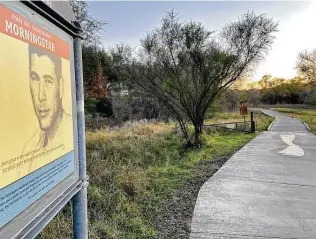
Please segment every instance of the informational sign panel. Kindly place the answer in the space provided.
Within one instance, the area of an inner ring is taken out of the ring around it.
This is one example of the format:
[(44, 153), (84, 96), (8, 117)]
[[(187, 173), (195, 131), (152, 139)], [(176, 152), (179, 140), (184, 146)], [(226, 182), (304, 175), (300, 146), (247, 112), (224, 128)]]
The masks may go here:
[(26, 226), (47, 207), (77, 181), (78, 177), (77, 173), (78, 167), (76, 159), (76, 126), (74, 78), (73, 51), (73, 38), (19, 2), (0, 2), (0, 216), (0, 238), (8, 238)]

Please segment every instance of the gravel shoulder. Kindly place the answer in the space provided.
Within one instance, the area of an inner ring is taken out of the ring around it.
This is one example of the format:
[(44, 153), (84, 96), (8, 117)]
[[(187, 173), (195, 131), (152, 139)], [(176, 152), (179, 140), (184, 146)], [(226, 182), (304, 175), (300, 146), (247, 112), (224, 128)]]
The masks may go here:
[(191, 222), (197, 197), (200, 189), (203, 184), (218, 171), (218, 169), (230, 158), (229, 156), (224, 158), (216, 160), (206, 161), (202, 161), (197, 164), (196, 171), (195, 175), (185, 183), (183, 189), (178, 191), (172, 199), (168, 202), (160, 215), (156, 219), (156, 225), (159, 231), (158, 238), (171, 239), (188, 239), (190, 235), (191, 227)]

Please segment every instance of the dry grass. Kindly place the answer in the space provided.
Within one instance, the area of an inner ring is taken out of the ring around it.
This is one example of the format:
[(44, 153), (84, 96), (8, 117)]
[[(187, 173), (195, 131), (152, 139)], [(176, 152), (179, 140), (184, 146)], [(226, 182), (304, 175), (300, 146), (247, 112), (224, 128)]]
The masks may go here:
[[(87, 143), (87, 168), (90, 179), (88, 191), (89, 223), (90, 239), (143, 239), (158, 238), (158, 229), (155, 223), (157, 217), (161, 214), (166, 203), (172, 199), (177, 192), (185, 189), (185, 183), (195, 176), (198, 164), (204, 161), (215, 161), (232, 154), (255, 136), (255, 134), (246, 134), (235, 132), (227, 133), (227, 132), (207, 134), (203, 134), (204, 148), (197, 150), (189, 150), (182, 147), (184, 143), (180, 135), (172, 131), (173, 125), (168, 125), (161, 123), (155, 124), (143, 124), (116, 130), (105, 129), (100, 131), (86, 133)], [(59, 238), (68, 239), (72, 238), (71, 213), (71, 205), (68, 205), (45, 229), (38, 238), (53, 239)]]
[[(206, 119), (206, 124), (216, 124), (232, 122), (244, 122), (244, 120), (243, 116), (241, 116), (239, 111), (233, 111), (235, 112), (231, 112), (217, 113), (212, 116), (214, 117), (212, 117), (207, 120)], [(254, 120), (256, 123), (256, 130), (260, 132), (261, 131), (265, 131), (272, 122), (274, 118), (264, 114), (261, 111), (257, 110), (252, 110), (248, 109), (249, 113), (246, 117), (246, 121), (250, 121), (250, 111), (254, 111)]]

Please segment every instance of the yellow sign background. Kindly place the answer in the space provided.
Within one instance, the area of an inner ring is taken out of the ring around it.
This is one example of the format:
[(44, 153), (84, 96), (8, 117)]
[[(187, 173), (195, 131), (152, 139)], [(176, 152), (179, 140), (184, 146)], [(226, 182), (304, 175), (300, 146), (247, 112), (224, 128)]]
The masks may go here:
[[(30, 173), (28, 169), (28, 163), (20, 164), (18, 175), (15, 169), (4, 172), (4, 168), (8, 166), (7, 162), (21, 155), (26, 143), (39, 128), (38, 120), (34, 111), (30, 90), (29, 57), (28, 48), (28, 44), (19, 40), (6, 35), (0, 32), (0, 125), (0, 189), (14, 182)], [(65, 141), (62, 147), (41, 156), (40, 162), (36, 167), (32, 169), (33, 171), (49, 163), (73, 150), (73, 126), (66, 129), (66, 135), (69, 135)], [(66, 113), (72, 114), (71, 76), (70, 73), (70, 62), (62, 57), (62, 74), (64, 81), (63, 107)]]

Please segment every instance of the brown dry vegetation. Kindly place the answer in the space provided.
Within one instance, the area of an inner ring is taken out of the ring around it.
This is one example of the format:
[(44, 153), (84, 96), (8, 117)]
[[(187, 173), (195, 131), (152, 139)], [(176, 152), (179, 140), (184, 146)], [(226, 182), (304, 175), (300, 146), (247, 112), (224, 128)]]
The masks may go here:
[[(133, 126), (116, 130), (105, 129), (94, 132), (87, 132), (87, 168), (90, 179), (90, 184), (88, 190), (89, 206), (89, 230), (91, 239), (109, 239), (188, 238), (190, 229), (190, 220), (199, 188), (222, 164), (227, 158), (256, 135), (237, 132), (211, 132), (203, 134), (204, 148), (197, 150), (188, 150), (183, 147), (184, 142), (180, 135), (173, 131), (174, 125), (159, 123), (152, 123)], [(72, 238), (71, 211), (71, 206), (69, 203), (45, 229), (38, 238), (52, 239), (61, 238)], [(269, 118), (265, 122), (269, 122)]]

